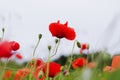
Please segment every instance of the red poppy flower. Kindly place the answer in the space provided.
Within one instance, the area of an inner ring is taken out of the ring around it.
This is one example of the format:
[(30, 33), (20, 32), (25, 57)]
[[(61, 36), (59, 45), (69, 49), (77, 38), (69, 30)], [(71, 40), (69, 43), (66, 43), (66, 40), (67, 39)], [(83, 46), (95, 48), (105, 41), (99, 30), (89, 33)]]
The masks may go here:
[(84, 52), (82, 51), (88, 49), (89, 49), (89, 45), (84, 43), (84, 44), (81, 45), (80, 53)]
[(11, 77), (12, 71), (11, 70), (7, 70), (7, 72), (6, 70), (3, 76), (4, 79), (10, 78)]
[(52, 36), (54, 36), (58, 38), (65, 38), (69, 40), (74, 40), (76, 36), (76, 34), (73, 28), (68, 27), (68, 22), (67, 22), (64, 24), (60, 24), (60, 22), (59, 20), (56, 24), (56, 22), (52, 23), (49, 25), (49, 29), (52, 34)]
[(103, 70), (103, 71), (108, 72), (112, 72), (118, 70), (116, 69), (120, 69), (120, 55), (115, 55), (112, 60), (112, 62), (111, 66), (106, 66)]
[(59, 72), (60, 74), (60, 71), (61, 65), (57, 63), (53, 62), (49, 62), (51, 63), (46, 63), (46, 67), (44, 68), (44, 72), (46, 72), (47, 68), (47, 64), (49, 64), (49, 77), (53, 77), (57, 75)]
[(72, 66), (75, 70), (75, 68), (83, 67), (87, 62), (88, 61), (84, 58), (78, 58), (74, 60), (72, 64)]
[(120, 55), (117, 55), (113, 57), (112, 63), (111, 67), (112, 65), (112, 68), (116, 68), (114, 69), (120, 68)]
[(11, 44), (7, 41), (3, 41), (1, 42), (0, 43), (0, 58), (3, 57), (8, 58), (12, 56), (11, 50), (12, 52)]
[(44, 65), (44, 63), (42, 59), (40, 58), (36, 59), (32, 59), (30, 62), (30, 67), (34, 67), (35, 65), (36, 68), (42, 65)]
[(22, 76), (23, 77), (29, 76), (28, 75), (30, 72), (31, 71), (27, 68), (21, 68), (23, 69), (19, 69), (16, 73), (14, 79), (15, 80), (21, 80)]
[(17, 59), (22, 59), (22, 55), (18, 54), (15, 55)]
[(36, 60), (36, 67), (38, 67), (44, 64), (43, 60), (39, 58), (39, 59)]
[(17, 42), (13, 41), (9, 42), (11, 41), (1, 41), (0, 44), (0, 59), (2, 57), (6, 58), (10, 58), (13, 54), (12, 55), (12, 50), (16, 51), (17, 50), (19, 49), (19, 44)]
[(87, 44), (82, 44), (81, 49), (83, 50), (87, 49)]

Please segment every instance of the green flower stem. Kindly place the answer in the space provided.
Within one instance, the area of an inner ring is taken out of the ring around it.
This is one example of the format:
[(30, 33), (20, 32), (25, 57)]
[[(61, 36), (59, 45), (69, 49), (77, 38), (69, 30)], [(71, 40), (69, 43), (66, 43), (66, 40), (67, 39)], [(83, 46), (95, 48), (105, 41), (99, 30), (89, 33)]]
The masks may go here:
[(60, 72), (59, 76), (59, 80), (62, 80), (62, 73)]
[(33, 53), (32, 57), (34, 57), (36, 50), (40, 42), (40, 39), (39, 39), (33, 51)]
[(52, 53), (54, 54), (50, 56), (51, 52), (50, 54), (50, 50), (49, 53), (47, 62), (47, 66), (46, 75), (46, 80), (49, 80), (49, 75), (48, 77), (49, 73), (49, 65), (50, 59), (56, 55), (60, 42), (60, 39), (58, 39), (58, 43), (55, 44), (55, 47)]
[(75, 40), (73, 45), (72, 52), (70, 58), (70, 64), (68, 66), (68, 71), (69, 71), (72, 63), (74, 51), (75, 46), (76, 42), (76, 40)]
[[(33, 59), (37, 48), (40, 42), (42, 35), (40, 33), (38, 36), (38, 41), (34, 49), (32, 54), (32, 58), (30, 59)], [(25, 67), (26, 69), (28, 67), (29, 63), (30, 62), (28, 62)], [(41, 36), (41, 37), (40, 38), (40, 36)], [(36, 63), (36, 62), (35, 61), (35, 63)]]
[(87, 53), (87, 57), (86, 68), (88, 63), (89, 59), (88, 61), (89, 57), (88, 59), (89, 55), (89, 49), (88, 49)]
[(91, 56), (92, 54), (92, 62), (94, 62), (94, 54), (92, 52)]
[(49, 80), (49, 76), (48, 78), (49, 72), (49, 68), (50, 56), (50, 52), (49, 50), (48, 60), (47, 61), (47, 65), (46, 76), (46, 80)]
[[(38, 41), (33, 51), (31, 60), (34, 59), (34, 56), (37, 48), (39, 44), (42, 37), (42, 34), (39, 34), (38, 37)], [(34, 65), (33, 69), (31, 68), (30, 67), (31, 73), (34, 71), (36, 63), (36, 59), (35, 62), (32, 64)], [(25, 67), (26, 69), (29, 65), (29, 62), (28, 62)], [(22, 76), (20, 80), (22, 80), (23, 77)]]
[(53, 55), (49, 57), (51, 58), (55, 56), (57, 52), (60, 42), (60, 39), (58, 39), (58, 43), (56, 43), (55, 47), (52, 53), (53, 53)]

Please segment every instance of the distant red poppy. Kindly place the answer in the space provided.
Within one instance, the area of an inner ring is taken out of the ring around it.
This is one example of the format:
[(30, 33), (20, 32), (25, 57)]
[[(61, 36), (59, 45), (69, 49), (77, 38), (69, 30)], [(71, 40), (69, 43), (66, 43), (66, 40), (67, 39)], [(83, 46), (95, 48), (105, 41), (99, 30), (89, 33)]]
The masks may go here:
[(81, 44), (80, 54), (81, 53), (83, 53), (83, 50), (89, 49), (89, 45), (85, 43)]
[(84, 58), (79, 58), (75, 59), (72, 63), (72, 67), (75, 68), (73, 69), (83, 67), (87, 62), (88, 61)]
[(113, 67), (111, 68), (116, 68), (114, 69), (120, 68), (120, 55), (117, 55), (113, 57), (111, 66)]
[(120, 55), (117, 55), (113, 56), (113, 57), (111, 66), (106, 66), (103, 70), (103, 71), (108, 72), (112, 72), (118, 70), (116, 69), (120, 69)]
[(46, 72), (47, 66), (47, 64), (49, 64), (49, 77), (53, 77), (57, 75), (59, 72), (60, 74), (60, 71), (61, 65), (57, 63), (53, 62), (50, 62), (50, 63), (46, 63), (46, 67), (44, 68), (44, 72)]
[(42, 59), (40, 58), (36, 59), (32, 59), (30, 62), (30, 67), (36, 67), (36, 68), (42, 65), (44, 65), (44, 63)]
[(11, 70), (7, 70), (7, 72), (6, 70), (3, 76), (3, 79), (6, 79), (11, 77), (12, 71)]
[(64, 24), (60, 24), (60, 21), (52, 23), (49, 25), (49, 29), (52, 35), (53, 36), (54, 36), (58, 38), (65, 38), (69, 40), (74, 40), (76, 36), (76, 34), (73, 28), (68, 27), (68, 22), (67, 22)]
[(41, 58), (37, 58), (39, 59), (36, 59), (36, 67), (38, 67), (44, 64), (43, 60)]
[(27, 77), (30, 72), (31, 71), (27, 68), (21, 68), (23, 69), (19, 69), (16, 73), (14, 77), (14, 80), (21, 80), (21, 78), (26, 77)]
[(87, 44), (82, 44), (81, 48), (82, 50), (87, 49)]

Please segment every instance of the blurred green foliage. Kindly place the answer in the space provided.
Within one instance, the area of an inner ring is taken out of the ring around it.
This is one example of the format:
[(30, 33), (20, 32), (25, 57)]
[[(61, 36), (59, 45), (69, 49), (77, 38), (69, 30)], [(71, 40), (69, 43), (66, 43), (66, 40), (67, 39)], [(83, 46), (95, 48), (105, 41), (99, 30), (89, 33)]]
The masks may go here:
[[(119, 80), (120, 78), (120, 71), (119, 69), (113, 72), (103, 72), (103, 68), (106, 66), (111, 65), (112, 58), (110, 54), (106, 52), (102, 51), (100, 51), (96, 52), (87, 54), (82, 53), (84, 54), (74, 54), (73, 59), (73, 60), (80, 57), (84, 57), (84, 58), (88, 59), (88, 62), (95, 62), (97, 63), (97, 67), (92, 69), (87, 69), (86, 67), (82, 68), (73, 69), (71, 68), (67, 75), (64, 75), (64, 70), (60, 72), (57, 76), (54, 77), (54, 79), (49, 78), (51, 79), (48, 80)], [(13, 70), (12, 77), (7, 80), (13, 80), (13, 78), (15, 74), (16, 70), (21, 69), (19, 68), (24, 68), (27, 63), (25, 62), (24, 64), (20, 65), (18, 64), (14, 61), (9, 61), (6, 65), (5, 69), (8, 70), (12, 70), (12, 72)], [(61, 64), (65, 68), (69, 62), (70, 56), (64, 56), (62, 55), (61, 57), (55, 60), (54, 61)], [(25, 79), (22, 80), (35, 80), (35, 78), (31, 75), (33, 74), (29, 74)], [(3, 67), (1, 66), (0, 67), (0, 76), (2, 71), (3, 71)], [(2, 62), (1, 63), (0, 65), (3, 65), (6, 63)], [(87, 79), (89, 75), (90, 75), (89, 79)], [(87, 73), (84, 72), (88, 71), (87, 72)]]

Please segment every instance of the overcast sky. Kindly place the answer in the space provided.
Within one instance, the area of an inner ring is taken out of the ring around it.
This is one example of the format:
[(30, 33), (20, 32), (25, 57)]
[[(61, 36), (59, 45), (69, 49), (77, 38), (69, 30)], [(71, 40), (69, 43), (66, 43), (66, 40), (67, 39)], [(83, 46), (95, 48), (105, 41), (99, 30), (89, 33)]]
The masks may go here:
[[(48, 54), (47, 45), (52, 44), (53, 44), (54, 39), (51, 35), (48, 29), (48, 25), (52, 22), (59, 20), (62, 22), (60, 23), (66, 23), (64, 22), (68, 21), (68, 25), (74, 28), (77, 34), (77, 35), (76, 39), (80, 41), (85, 43), (85, 42), (90, 44), (90, 50), (95, 50), (99, 48), (99, 49), (105, 47), (109, 48), (109, 51), (113, 54), (120, 51), (117, 50), (120, 48), (114, 48), (110, 46), (117, 44), (120, 40), (120, 35), (119, 30), (120, 22), (119, 24), (120, 18), (120, 0), (0, 0), (0, 28), (5, 27), (6, 31), (5, 36), (5, 38), (18, 41), (21, 45), (21, 49), (19, 51), (23, 54), (25, 58), (29, 58), (29, 57), (32, 52), (35, 45), (37, 41), (37, 35), (40, 33), (44, 34), (43, 35), (43, 39), (42, 37), (41, 42), (38, 49), (37, 48), (36, 56), (43, 58), (46, 58), (46, 54)], [(58, 53), (56, 56), (59, 57), (59, 55), (64, 54), (70, 54), (70, 53), (72, 49), (73, 41), (69, 41), (65, 39), (64, 38), (61, 42)], [(74, 50), (79, 53), (79, 51), (78, 47)]]

